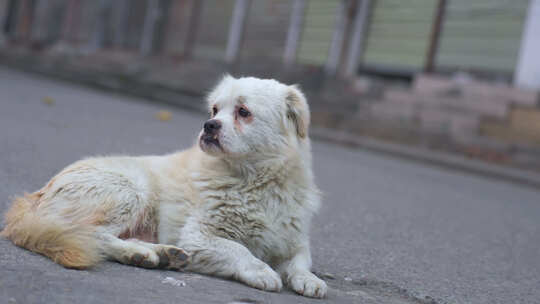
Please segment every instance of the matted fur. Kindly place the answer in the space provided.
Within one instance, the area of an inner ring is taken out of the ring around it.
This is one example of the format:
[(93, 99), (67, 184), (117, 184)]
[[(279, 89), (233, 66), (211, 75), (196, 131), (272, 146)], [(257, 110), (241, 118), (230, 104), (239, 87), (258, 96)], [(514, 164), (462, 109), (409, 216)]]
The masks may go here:
[(198, 142), (192, 148), (168, 155), (135, 157), (123, 156), (88, 158), (70, 165), (55, 176), (39, 191), (16, 199), (6, 217), (6, 226), (2, 234), (20, 246), (47, 256), (58, 263), (70, 268), (87, 268), (105, 258), (132, 265), (149, 268), (184, 269), (238, 280), (256, 288), (278, 292), (284, 283), (300, 294), (312, 297), (325, 297), (327, 285), (310, 271), (311, 261), (309, 234), (311, 219), (320, 206), (319, 192), (313, 179), (309, 136), (309, 109), (304, 94), (295, 86), (288, 86), (273, 80), (225, 76), (208, 96), (207, 101), (212, 116), (199, 135)]

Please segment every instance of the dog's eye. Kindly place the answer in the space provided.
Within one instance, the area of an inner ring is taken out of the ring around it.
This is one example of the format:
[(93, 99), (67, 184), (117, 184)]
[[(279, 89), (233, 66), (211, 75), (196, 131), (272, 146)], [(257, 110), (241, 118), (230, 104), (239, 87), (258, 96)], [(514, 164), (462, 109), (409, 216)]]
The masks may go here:
[(218, 110), (217, 106), (214, 105), (212, 109), (212, 116), (216, 116), (218, 112)]
[(251, 115), (251, 113), (249, 111), (242, 107), (241, 107), (238, 109), (238, 113), (240, 116), (245, 118)]

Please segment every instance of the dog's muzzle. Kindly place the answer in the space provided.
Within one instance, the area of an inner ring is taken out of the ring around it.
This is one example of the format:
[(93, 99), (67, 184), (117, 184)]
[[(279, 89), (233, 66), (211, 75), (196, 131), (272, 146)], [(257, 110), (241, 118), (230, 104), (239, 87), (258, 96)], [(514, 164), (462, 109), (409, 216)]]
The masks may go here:
[(221, 128), (221, 123), (220, 121), (215, 119), (211, 119), (211, 120), (206, 121), (204, 125), (204, 130), (206, 134), (210, 134), (213, 135), (218, 133), (218, 132)]
[(201, 140), (207, 145), (214, 145), (218, 147), (220, 147), (220, 143), (218, 138), (219, 130), (221, 129), (222, 125), (220, 121), (215, 119), (212, 119), (205, 122), (203, 127), (204, 131), (201, 137)]

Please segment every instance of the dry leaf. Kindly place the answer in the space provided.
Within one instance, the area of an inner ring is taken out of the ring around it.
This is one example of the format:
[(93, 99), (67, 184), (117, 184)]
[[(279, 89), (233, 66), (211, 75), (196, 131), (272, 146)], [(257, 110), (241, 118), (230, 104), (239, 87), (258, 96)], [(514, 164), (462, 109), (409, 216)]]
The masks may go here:
[(55, 101), (53, 98), (49, 97), (44, 97), (42, 100), (43, 104), (44, 102), (45, 104), (50, 106), (54, 105)]
[(172, 113), (169, 111), (164, 110), (160, 111), (155, 115), (157, 119), (161, 120), (162, 121), (169, 121), (172, 117)]

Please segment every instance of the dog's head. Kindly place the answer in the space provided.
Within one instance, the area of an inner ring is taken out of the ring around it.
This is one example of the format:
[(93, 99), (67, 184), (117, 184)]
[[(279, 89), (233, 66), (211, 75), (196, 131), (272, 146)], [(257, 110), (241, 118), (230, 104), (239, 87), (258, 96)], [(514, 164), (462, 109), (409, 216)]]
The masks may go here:
[(251, 78), (234, 78), (227, 75), (219, 83), (216, 87), (208, 96), (207, 100), (211, 118), (205, 122), (199, 137), (199, 144), (202, 150), (211, 155), (228, 158), (244, 158), (250, 156), (259, 156), (263, 157), (269, 154), (281, 153), (285, 147), (300, 144), (307, 141), (309, 121), (309, 109), (305, 98), (301, 91), (295, 86), (288, 86), (274, 80)]

